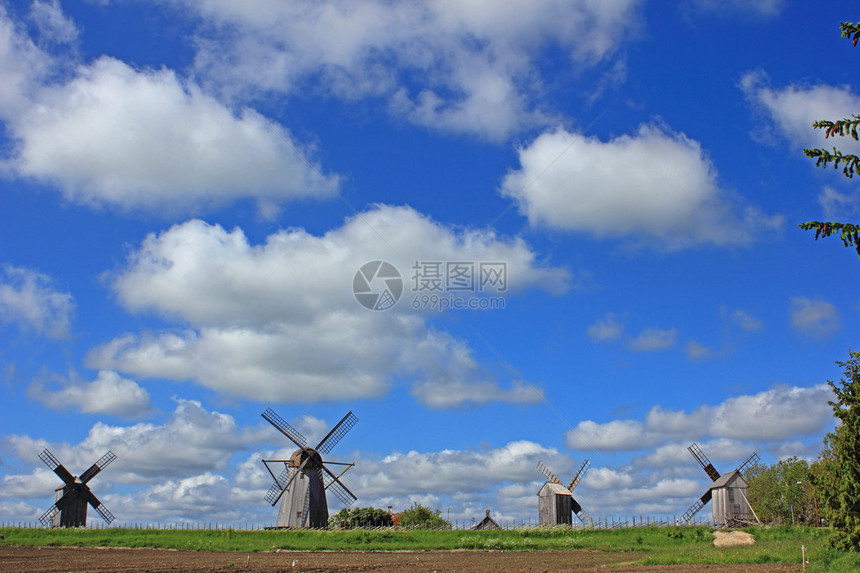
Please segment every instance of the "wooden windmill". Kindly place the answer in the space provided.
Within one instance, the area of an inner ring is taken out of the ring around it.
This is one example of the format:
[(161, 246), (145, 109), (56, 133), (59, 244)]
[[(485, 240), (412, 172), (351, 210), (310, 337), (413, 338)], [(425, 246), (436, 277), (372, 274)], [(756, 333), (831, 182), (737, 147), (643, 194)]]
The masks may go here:
[(116, 458), (115, 454), (109, 451), (78, 477), (72, 475), (46, 448), (39, 456), (46, 465), (60, 477), (65, 484), (56, 490), (56, 502), (40, 517), (40, 521), (44, 526), (63, 527), (79, 527), (86, 526), (87, 504), (91, 505), (109, 525), (114, 520), (113, 516), (91, 491), (87, 483)]
[[(350, 412), (313, 448), (308, 446), (306, 438), (270, 408), (261, 415), (299, 447), (288, 460), (262, 460), (275, 482), (264, 498), (273, 506), (283, 497), (277, 520), (277, 527), (299, 527), (322, 528), (327, 526), (329, 517), (326, 490), (333, 492), (347, 508), (358, 498), (338, 479), (355, 464), (326, 461), (322, 460), (322, 454), (327, 454), (359, 420)], [(325, 464), (345, 466), (336, 476)], [(273, 472), (272, 465), (281, 473), (277, 475)]]
[(591, 524), (592, 520), (572, 495), (575, 488), (582, 479), (590, 466), (590, 461), (586, 458), (567, 487), (553, 474), (543, 462), (538, 461), (537, 468), (548, 480), (541, 488), (538, 493), (539, 501), (539, 525), (572, 525), (572, 514), (576, 515), (583, 523)]
[(747, 524), (752, 521), (750, 513), (755, 516), (747, 497), (748, 483), (743, 479), (742, 472), (747, 465), (760, 461), (758, 455), (754, 452), (732, 472), (721, 475), (695, 442), (687, 449), (705, 471), (713, 483), (709, 489), (682, 515), (682, 521), (688, 523), (697, 512), (706, 504), (713, 499), (712, 512), (714, 526), (730, 526), (738, 524)]

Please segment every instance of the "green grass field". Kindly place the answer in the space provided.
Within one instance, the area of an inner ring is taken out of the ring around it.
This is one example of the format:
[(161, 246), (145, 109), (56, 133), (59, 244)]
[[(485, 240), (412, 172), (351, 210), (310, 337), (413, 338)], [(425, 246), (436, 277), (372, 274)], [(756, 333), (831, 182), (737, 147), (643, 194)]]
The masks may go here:
[(755, 536), (756, 545), (721, 548), (714, 547), (712, 531), (709, 527), (645, 527), (607, 530), (572, 530), (568, 528), (528, 528), (494, 531), (448, 530), (346, 530), (342, 531), (296, 530), (249, 531), (228, 529), (208, 530), (114, 529), (68, 529), (0, 528), (0, 545), (15, 546), (140, 547), (188, 550), (256, 552), (278, 549), (302, 551), (328, 550), (339, 551), (454, 550), (592, 550), (612, 552), (632, 552), (629, 564), (658, 565), (704, 563), (712, 564), (765, 563), (801, 563), (801, 546), (807, 547), (808, 571), (860, 571), (860, 554), (838, 553), (827, 548), (828, 530), (799, 527), (758, 527), (743, 529)]

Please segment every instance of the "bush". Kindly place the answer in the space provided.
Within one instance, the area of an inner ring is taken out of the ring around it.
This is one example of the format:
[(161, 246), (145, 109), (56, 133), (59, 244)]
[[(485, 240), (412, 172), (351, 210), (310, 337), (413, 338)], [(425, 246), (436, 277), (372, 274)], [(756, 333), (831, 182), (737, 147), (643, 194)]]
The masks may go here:
[(389, 527), (393, 525), (392, 515), (388, 511), (369, 507), (350, 509), (345, 508), (333, 516), (329, 517), (329, 527), (340, 529), (367, 528), (374, 527)]
[(405, 527), (435, 529), (451, 529), (451, 523), (441, 517), (441, 511), (438, 509), (433, 511), (426, 507), (416, 503), (414, 503), (409, 509), (405, 510), (398, 515), (398, 525)]

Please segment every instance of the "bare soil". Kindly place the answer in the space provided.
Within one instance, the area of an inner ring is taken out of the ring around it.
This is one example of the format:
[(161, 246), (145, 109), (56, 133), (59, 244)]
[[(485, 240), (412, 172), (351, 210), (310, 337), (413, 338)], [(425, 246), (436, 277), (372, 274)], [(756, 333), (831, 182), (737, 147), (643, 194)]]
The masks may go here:
[(295, 572), (303, 571), (322, 572), (363, 571), (397, 572), (470, 571), (524, 572), (529, 571), (607, 571), (606, 567), (616, 565), (611, 571), (686, 573), (690, 572), (727, 573), (754, 572), (759, 573), (793, 572), (800, 569), (799, 565), (781, 564), (747, 565), (694, 565), (638, 567), (624, 564), (643, 557), (633, 553), (608, 553), (592, 551), (545, 551), (525, 552), (503, 551), (303, 552), (283, 551), (252, 553), (199, 552), (155, 549), (0, 547), (0, 572), (54, 573), (69, 572)]

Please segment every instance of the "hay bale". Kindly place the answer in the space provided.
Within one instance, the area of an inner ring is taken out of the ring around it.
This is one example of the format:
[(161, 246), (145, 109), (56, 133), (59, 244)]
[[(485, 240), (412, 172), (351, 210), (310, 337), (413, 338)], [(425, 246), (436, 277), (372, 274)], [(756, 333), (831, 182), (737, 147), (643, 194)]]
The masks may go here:
[(719, 547), (724, 547), (744, 545), (753, 545), (755, 542), (754, 537), (752, 534), (740, 531), (732, 531), (728, 532), (718, 531), (713, 532), (714, 538), (714, 546)]

